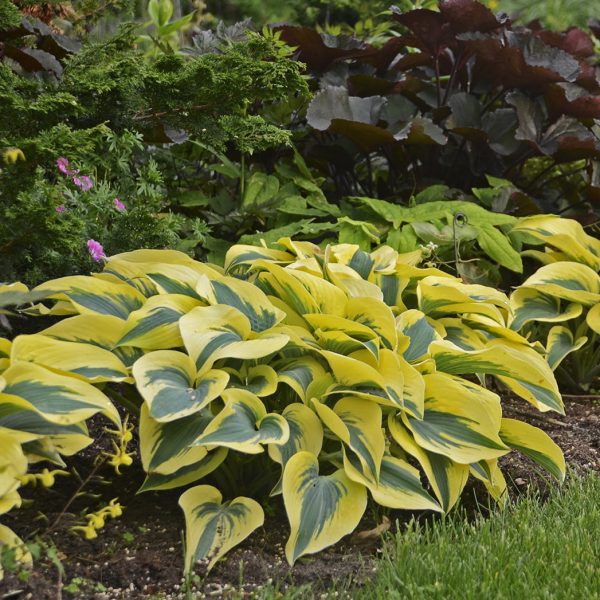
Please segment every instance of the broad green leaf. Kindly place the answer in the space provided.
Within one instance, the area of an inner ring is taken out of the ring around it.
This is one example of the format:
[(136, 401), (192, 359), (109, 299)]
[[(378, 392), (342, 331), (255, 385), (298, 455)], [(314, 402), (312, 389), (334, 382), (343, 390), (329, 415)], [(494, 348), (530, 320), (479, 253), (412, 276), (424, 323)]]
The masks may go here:
[(333, 410), (324, 404), (313, 400), (313, 405), (322, 422), (345, 444), (355, 453), (359, 460), (362, 469), (372, 481), (378, 482), (381, 463), (385, 449), (385, 439), (382, 429), (382, 412), (379, 405), (371, 401), (355, 397), (349, 396), (341, 399), (334, 405)]
[(280, 185), (279, 180), (276, 176), (267, 174), (262, 172), (255, 172), (249, 178), (246, 184), (242, 201), (242, 207), (259, 207), (272, 201), (278, 193)]
[(249, 454), (256, 454), (264, 451), (263, 444), (285, 444), (289, 438), (290, 430), (288, 423), (283, 416), (276, 413), (267, 413), (265, 406), (258, 397), (246, 390), (232, 388), (221, 394), (226, 405), (213, 419), (203, 432), (196, 440), (196, 444), (207, 446), (223, 446), (241, 452)]
[(510, 270), (519, 273), (523, 273), (523, 265), (520, 254), (514, 249), (506, 235), (491, 225), (480, 225), (478, 228), (477, 240), (482, 250), (491, 258), (500, 265), (505, 267)]
[(121, 319), (126, 319), (131, 312), (140, 308), (146, 300), (140, 292), (128, 285), (106, 281), (99, 278), (87, 276), (70, 276), (48, 281), (36, 287), (34, 291), (42, 291), (50, 293), (49, 297), (58, 300), (68, 300), (82, 314), (102, 314), (115, 316)]
[(186, 353), (170, 350), (159, 350), (142, 356), (133, 366), (132, 371), (138, 391), (148, 406), (150, 416), (161, 423), (173, 421), (197, 412), (221, 395), (228, 383), (229, 374), (222, 370), (213, 369), (197, 375), (195, 363)]
[(444, 455), (456, 462), (466, 464), (476, 462), (482, 459), (492, 459), (508, 453), (508, 449), (502, 442), (498, 435), (501, 417), (500, 397), (466, 380), (441, 373), (423, 375), (425, 386), (425, 407), (423, 419), (415, 419), (403, 413), (402, 417), (403, 421), (413, 434), (417, 443), (429, 451)]
[(503, 340), (495, 340), (488, 343), (485, 348), (469, 351), (463, 350), (447, 341), (435, 342), (430, 345), (430, 352), (436, 363), (438, 370), (454, 374), (463, 374), (482, 373), (495, 376), (517, 394), (535, 406), (542, 412), (552, 410), (563, 414), (564, 410), (561, 396), (552, 371), (544, 358), (533, 349), (518, 345), (513, 345)]
[(141, 459), (144, 470), (148, 473), (154, 473), (168, 475), (174, 473), (182, 468), (199, 462), (208, 454), (205, 447), (193, 445), (197, 438), (211, 421), (214, 415), (208, 410), (201, 410), (190, 415), (170, 422), (159, 422), (150, 416), (148, 405), (143, 404), (140, 411), (139, 434)]
[(561, 326), (554, 326), (549, 330), (546, 348), (547, 354), (546, 359), (552, 370), (556, 369), (567, 355), (578, 350), (587, 342), (588, 338), (584, 336), (574, 340), (573, 334), (568, 328)]
[(145, 350), (161, 350), (181, 347), (183, 344), (178, 325), (179, 319), (194, 308), (202, 304), (200, 301), (189, 296), (177, 294), (164, 294), (149, 298), (141, 309), (133, 312), (128, 316), (123, 334), (118, 343), (119, 346), (132, 346), (141, 348)]
[[(270, 458), (282, 466), (282, 474), (289, 459), (297, 453), (304, 450), (310, 452), (316, 456), (320, 454), (323, 442), (323, 429), (320, 420), (310, 408), (300, 403), (291, 403), (284, 408), (282, 415), (288, 423), (290, 431), (289, 439), (283, 444), (269, 444), (268, 451)], [(282, 477), (271, 492), (271, 496), (282, 493)]]
[(6, 385), (0, 397), (0, 403), (8, 402), (37, 412), (47, 420), (60, 425), (69, 425), (77, 423), (101, 412), (120, 427), (120, 417), (115, 407), (101, 391), (92, 385), (77, 378), (61, 375), (39, 365), (19, 361), (13, 363), (3, 374)]
[(565, 477), (566, 467), (563, 453), (547, 434), (538, 428), (524, 422), (512, 419), (503, 418), (500, 435), (505, 444), (529, 457), (543, 467), (558, 480), (562, 482)]
[(127, 369), (120, 359), (109, 351), (98, 346), (87, 343), (72, 342), (59, 340), (39, 334), (18, 336), (14, 339), (11, 349), (11, 362), (21, 361), (34, 363), (56, 371), (71, 373), (91, 383), (108, 382), (108, 381), (121, 382), (128, 380), (129, 376)]
[(512, 294), (510, 298), (512, 317), (510, 324), (510, 328), (516, 331), (520, 331), (526, 323), (533, 321), (550, 322), (561, 322), (578, 317), (582, 311), (582, 304), (572, 303), (568, 305), (563, 309), (559, 298), (543, 293), (537, 288), (519, 287)]
[(445, 456), (431, 452), (420, 446), (403, 423), (391, 413), (388, 419), (389, 430), (394, 439), (403, 450), (417, 459), (424, 471), (444, 512), (448, 512), (457, 502), (469, 476), (469, 465), (454, 462)]
[(291, 530), (286, 547), (286, 558), (292, 566), (300, 556), (316, 552), (335, 543), (356, 528), (365, 510), (367, 501), (366, 488), (348, 478), (342, 468), (328, 476), (320, 476), (318, 458), (308, 451), (299, 451), (287, 462), (283, 477), (283, 498)]
[(378, 481), (374, 481), (365, 474), (356, 458), (349, 454), (344, 450), (343, 454), (344, 460), (344, 469), (347, 475), (354, 481), (363, 485), (368, 488), (377, 504), (394, 509), (415, 510), (428, 510), (441, 511), (440, 505), (423, 489), (418, 470), (404, 460), (388, 455), (383, 456)]
[(208, 560), (207, 573), (211, 570), (216, 562), (232, 548), (237, 545), (264, 523), (264, 512), (260, 505), (254, 500), (244, 497), (238, 497), (229, 502), (223, 503), (221, 494), (214, 486), (202, 485), (187, 489), (179, 498), (179, 504), (185, 514), (186, 528), (185, 553), (185, 573), (191, 573), (194, 563), (200, 560)]

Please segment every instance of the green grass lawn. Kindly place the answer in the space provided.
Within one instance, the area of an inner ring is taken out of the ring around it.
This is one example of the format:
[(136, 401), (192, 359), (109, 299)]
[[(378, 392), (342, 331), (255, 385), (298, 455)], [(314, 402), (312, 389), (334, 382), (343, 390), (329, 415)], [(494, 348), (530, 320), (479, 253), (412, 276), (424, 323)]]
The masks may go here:
[[(595, 600), (600, 598), (600, 478), (596, 475), (580, 479), (572, 479), (544, 501), (537, 497), (523, 497), (502, 511), (468, 520), (460, 510), (440, 521), (422, 526), (412, 524), (405, 530), (388, 539), (388, 544), (370, 585), (359, 588), (336, 588), (337, 596), (361, 599), (444, 600), (533, 600), (542, 599)], [(260, 598), (309, 598), (313, 596), (310, 587), (290, 589), (281, 596), (275, 589), (264, 590)]]

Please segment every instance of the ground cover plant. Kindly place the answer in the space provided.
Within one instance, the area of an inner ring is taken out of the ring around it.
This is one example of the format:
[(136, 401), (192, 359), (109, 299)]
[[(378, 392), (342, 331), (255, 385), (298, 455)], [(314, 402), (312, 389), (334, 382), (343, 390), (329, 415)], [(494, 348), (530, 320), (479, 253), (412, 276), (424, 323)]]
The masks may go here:
[[(286, 552), (289, 563), (331, 545), (357, 526), (367, 506), (367, 491), (380, 506), (448, 512), (457, 501), (470, 474), (481, 480), (498, 503), (505, 502), (506, 484), (497, 460), (515, 448), (537, 461), (560, 481), (565, 477), (563, 453), (544, 432), (519, 420), (503, 418), (500, 397), (484, 385), (486, 374), (541, 411), (563, 412), (562, 400), (546, 355), (512, 329), (510, 299), (493, 288), (466, 284), (432, 267), (419, 267), (420, 253), (400, 255), (386, 246), (369, 255), (353, 245), (332, 246), (323, 251), (313, 244), (282, 239), (278, 248), (235, 246), (228, 252), (225, 269), (199, 263), (179, 252), (143, 250), (112, 256), (98, 276), (76, 276), (49, 281), (35, 288), (57, 302), (52, 308), (34, 307), (30, 312), (70, 315), (39, 333), (5, 340), (2, 380), (3, 424), (20, 458), (21, 471), (7, 473), (7, 509), (17, 504), (30, 453), (21, 441), (42, 440), (56, 455), (62, 451), (56, 440), (75, 435), (83, 446), (84, 420), (101, 411), (120, 424), (113, 403), (121, 404), (139, 418), (140, 456), (147, 475), (140, 492), (177, 488), (210, 478), (184, 492), (178, 501), (186, 517), (186, 573), (202, 558), (209, 566), (263, 523), (264, 511), (250, 495), (282, 494), (290, 529)], [(130, 463), (127, 451), (128, 430), (120, 426), (112, 457), (116, 467)], [(60, 426), (75, 426), (78, 431), (33, 429), (27, 418)], [(407, 461), (414, 458), (431, 486), (431, 494), (421, 485), (419, 471)], [(238, 479), (241, 469), (253, 484), (242, 490)], [(91, 518), (85, 535), (95, 536), (95, 521)]]

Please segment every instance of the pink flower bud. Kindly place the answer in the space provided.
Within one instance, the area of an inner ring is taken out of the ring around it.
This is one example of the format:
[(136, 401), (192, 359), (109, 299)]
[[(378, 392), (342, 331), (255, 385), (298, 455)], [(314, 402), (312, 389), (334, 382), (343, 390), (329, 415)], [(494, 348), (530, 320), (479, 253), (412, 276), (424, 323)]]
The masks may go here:
[(95, 240), (91, 239), (87, 241), (87, 247), (90, 254), (93, 260), (100, 263), (101, 260), (106, 258), (102, 245)]
[(117, 210), (121, 212), (126, 211), (126, 207), (125, 206), (118, 198), (114, 198), (113, 202)]

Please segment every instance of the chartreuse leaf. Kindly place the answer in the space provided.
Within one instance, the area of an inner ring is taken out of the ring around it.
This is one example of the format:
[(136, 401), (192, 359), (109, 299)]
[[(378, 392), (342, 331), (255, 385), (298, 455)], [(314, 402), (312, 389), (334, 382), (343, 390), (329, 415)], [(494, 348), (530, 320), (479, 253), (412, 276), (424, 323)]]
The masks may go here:
[(313, 405), (322, 422), (326, 425), (328, 429), (353, 451), (359, 459), (362, 469), (372, 481), (378, 482), (382, 458), (385, 450), (385, 440), (382, 428), (382, 412), (379, 405), (371, 401), (351, 396), (347, 396), (339, 400), (332, 409), (318, 401), (314, 400)]
[(543, 467), (552, 475), (561, 482), (564, 480), (566, 471), (564, 456), (561, 450), (546, 433), (538, 428), (526, 423), (512, 419), (503, 418), (500, 435), (505, 444), (527, 456)]
[(241, 265), (248, 265), (259, 259), (263, 259), (277, 263), (288, 264), (295, 260), (295, 256), (285, 251), (249, 245), (237, 244), (228, 250), (225, 257), (225, 271), (228, 273), (233, 271)]
[[(320, 420), (310, 408), (300, 403), (293, 403), (286, 406), (282, 413), (289, 425), (290, 435), (287, 441), (283, 444), (269, 444), (268, 451), (270, 458), (282, 466), (282, 475), (288, 460), (298, 452), (304, 450), (310, 452), (316, 456), (320, 454), (323, 442), (323, 429)], [(282, 493), (282, 477), (271, 491), (271, 496)]]
[(197, 292), (211, 304), (227, 305), (237, 309), (248, 319), (252, 331), (258, 333), (268, 330), (282, 321), (285, 317), (285, 313), (272, 305), (266, 295), (255, 284), (231, 277), (225, 277), (210, 282), (207, 278), (196, 286)]
[(109, 351), (98, 346), (87, 343), (72, 342), (59, 340), (39, 334), (17, 336), (12, 343), (10, 358), (12, 362), (21, 361), (34, 363), (56, 371), (68, 372), (92, 383), (97, 383), (110, 381), (123, 382), (129, 378), (128, 370), (119, 358)]
[(356, 528), (365, 510), (367, 499), (366, 488), (348, 478), (343, 469), (339, 469), (329, 476), (320, 476), (318, 458), (310, 452), (300, 451), (290, 458), (285, 467), (283, 478), (283, 497), (291, 531), (286, 547), (286, 558), (292, 566), (301, 555), (313, 553), (333, 544)]
[(189, 296), (196, 299), (202, 298), (196, 289), (199, 284), (204, 285), (207, 280), (223, 276), (212, 267), (201, 263), (192, 263), (190, 264), (161, 264), (143, 265), (146, 275), (150, 279), (161, 294), (176, 294)]
[(600, 270), (600, 241), (586, 233), (581, 224), (574, 220), (552, 215), (537, 215), (519, 219), (512, 227), (512, 231), (526, 233), (557, 249), (567, 256), (569, 260), (587, 265), (596, 271)]
[(463, 284), (458, 280), (445, 277), (427, 277), (420, 281), (417, 287), (417, 294), (420, 310), (429, 316), (438, 316), (468, 313), (480, 314), (488, 317), (501, 325), (505, 325), (505, 317), (509, 310), (509, 300), (503, 293), (482, 285), (472, 284)]
[(118, 346), (133, 346), (148, 350), (161, 350), (181, 347), (183, 344), (178, 325), (179, 319), (197, 306), (203, 304), (199, 300), (180, 294), (165, 294), (150, 297), (141, 309), (133, 312), (128, 316), (123, 334), (118, 342)]
[(600, 275), (588, 266), (578, 263), (562, 261), (549, 264), (541, 267), (523, 283), (522, 287), (534, 288), (542, 293), (565, 300), (582, 304), (586, 306), (591, 306), (600, 302)]
[(278, 378), (276, 371), (271, 367), (267, 365), (259, 365), (252, 367), (248, 367), (244, 366), (240, 372), (230, 368), (224, 369), (230, 374), (229, 387), (246, 389), (251, 392), (260, 397), (268, 396), (272, 394), (277, 390)]
[(345, 317), (366, 326), (373, 330), (381, 339), (382, 346), (391, 350), (395, 350), (398, 342), (395, 319), (392, 310), (383, 301), (372, 298), (360, 297), (362, 298), (350, 298), (347, 303), (345, 309)]
[(269, 277), (264, 273), (260, 273), (259, 280), (264, 280), (274, 293), (301, 315), (312, 313), (324, 313), (342, 316), (348, 299), (344, 292), (331, 283), (319, 277), (296, 269), (286, 269), (260, 259), (254, 264), (254, 268), (259, 268), (268, 272)]
[(140, 453), (145, 472), (169, 475), (182, 468), (199, 462), (208, 454), (207, 449), (193, 444), (213, 418), (212, 413), (207, 409), (198, 411), (188, 416), (169, 422), (159, 422), (151, 417), (148, 405), (144, 403), (141, 408), (139, 427)]
[(210, 370), (215, 361), (222, 358), (255, 359), (262, 358), (278, 351), (286, 345), (289, 339), (287, 335), (266, 332), (254, 335), (253, 339), (248, 339), (251, 334), (250, 322), (239, 310), (223, 305), (194, 308), (180, 319), (179, 324), (184, 344), (199, 370), (203, 372)]
[(137, 493), (141, 493), (149, 491), (166, 490), (184, 486), (197, 481), (208, 475), (217, 469), (224, 461), (228, 453), (228, 449), (223, 447), (219, 447), (205, 455), (200, 461), (180, 468), (175, 472), (168, 474), (164, 474), (156, 472), (148, 473), (142, 485)]
[(428, 451), (417, 443), (410, 432), (398, 418), (391, 413), (388, 418), (388, 424), (389, 430), (394, 439), (403, 450), (417, 459), (424, 471), (444, 512), (448, 512), (457, 502), (469, 476), (469, 465), (454, 462), (445, 456)]
[(345, 447), (343, 451), (344, 469), (347, 475), (354, 481), (363, 485), (368, 488), (377, 504), (395, 509), (418, 510), (429, 510), (442, 511), (437, 503), (423, 488), (420, 479), (418, 470), (404, 460), (385, 454), (382, 459), (378, 481), (374, 480), (365, 474), (360, 463), (356, 457), (346, 452)]
[(510, 298), (512, 317), (510, 324), (510, 328), (516, 331), (520, 331), (526, 323), (533, 321), (550, 322), (563, 322), (578, 317), (582, 311), (582, 305), (575, 303), (568, 304), (565, 308), (561, 308), (561, 303), (559, 298), (544, 293), (535, 287), (519, 287), (513, 293)]
[(222, 503), (222, 494), (213, 486), (199, 485), (185, 491), (180, 497), (179, 504), (185, 514), (186, 528), (185, 553), (185, 572), (190, 573), (195, 562), (208, 559), (207, 572), (211, 570), (217, 560), (242, 541), (264, 523), (264, 512), (260, 505), (254, 500), (244, 497), (238, 497), (229, 502)]
[(493, 459), (507, 453), (508, 449), (497, 435), (500, 428), (501, 410), (499, 397), (479, 386), (458, 377), (453, 377), (442, 373), (424, 374), (425, 388), (425, 407), (423, 419), (416, 419), (404, 414), (403, 421), (412, 432), (417, 443), (429, 451), (444, 455), (456, 462), (467, 464), (483, 459)]
[(277, 370), (279, 382), (286, 384), (292, 388), (304, 403), (311, 399), (307, 397), (307, 391), (310, 384), (314, 381), (321, 379), (326, 373), (321, 363), (316, 359), (310, 356), (307, 356), (282, 363)]
[(578, 350), (587, 342), (588, 338), (583, 336), (575, 340), (572, 333), (568, 328), (561, 326), (554, 326), (549, 330), (546, 347), (547, 354), (546, 359), (552, 370), (555, 370), (567, 355)]
[(553, 373), (545, 359), (532, 348), (521, 345), (513, 345), (505, 340), (494, 340), (488, 343), (486, 347), (478, 350), (464, 350), (445, 340), (431, 343), (430, 352), (436, 363), (438, 370), (454, 374), (483, 373), (495, 376), (518, 395), (534, 405), (542, 412), (552, 410), (563, 414), (564, 410), (561, 396)]
[(150, 416), (160, 422), (173, 421), (197, 412), (216, 398), (224, 391), (229, 379), (229, 374), (222, 370), (213, 369), (197, 375), (195, 363), (186, 353), (170, 350), (159, 350), (142, 356), (133, 366), (132, 371), (138, 391), (148, 406)]
[(598, 303), (589, 310), (586, 315), (586, 321), (588, 325), (595, 333), (600, 334), (600, 303)]
[(102, 314), (115, 316), (121, 319), (126, 319), (131, 312), (140, 308), (147, 299), (134, 288), (126, 284), (116, 283), (95, 277), (85, 276), (70, 276), (48, 281), (36, 287), (35, 291), (50, 292), (50, 298), (58, 300), (69, 300), (80, 314)]
[(508, 499), (507, 490), (507, 485), (502, 471), (498, 465), (498, 459), (482, 460), (476, 463), (469, 465), (471, 473), (478, 479), (483, 482), (488, 492), (502, 508)]
[(90, 384), (77, 378), (58, 374), (37, 364), (20, 362), (13, 362), (2, 376), (7, 383), (0, 395), (0, 403), (5, 402), (15, 404), (25, 409), (33, 410), (49, 421), (61, 425), (71, 425), (87, 419), (100, 411), (120, 427), (121, 422), (117, 410), (107, 397), (97, 388)]
[(290, 430), (288, 423), (284, 417), (276, 413), (267, 413), (265, 406), (258, 397), (246, 390), (232, 388), (225, 391), (222, 395), (225, 405), (197, 439), (195, 443), (207, 446), (224, 446), (240, 452), (251, 454), (260, 453), (264, 451), (262, 444), (285, 444), (289, 438)]
[(126, 321), (114, 316), (91, 313), (91, 314), (76, 315), (62, 320), (43, 330), (40, 334), (59, 340), (92, 344), (111, 351), (115, 349), (125, 330)]

